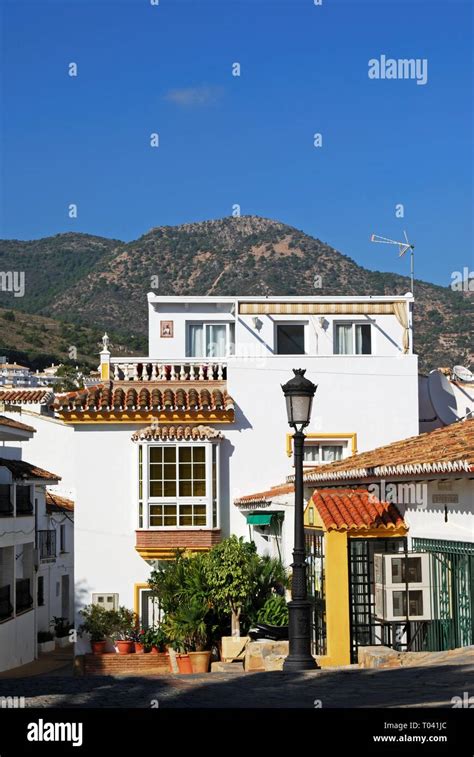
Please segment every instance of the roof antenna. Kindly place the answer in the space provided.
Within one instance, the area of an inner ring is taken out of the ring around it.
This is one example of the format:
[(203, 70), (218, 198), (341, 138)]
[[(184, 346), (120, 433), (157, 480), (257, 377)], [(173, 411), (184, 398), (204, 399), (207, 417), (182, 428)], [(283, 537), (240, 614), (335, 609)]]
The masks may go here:
[(414, 245), (409, 242), (406, 231), (404, 231), (405, 242), (402, 242), (390, 239), (374, 234), (371, 235), (370, 240), (372, 242), (397, 245), (399, 249), (399, 257), (402, 257), (410, 249), (410, 271), (411, 289), (411, 293), (414, 294)]

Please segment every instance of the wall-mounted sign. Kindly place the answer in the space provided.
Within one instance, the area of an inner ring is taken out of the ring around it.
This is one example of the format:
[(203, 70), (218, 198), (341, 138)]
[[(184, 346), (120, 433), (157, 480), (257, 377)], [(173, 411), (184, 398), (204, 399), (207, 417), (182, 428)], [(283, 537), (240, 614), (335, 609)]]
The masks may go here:
[(172, 338), (174, 329), (174, 321), (160, 321), (160, 338)]

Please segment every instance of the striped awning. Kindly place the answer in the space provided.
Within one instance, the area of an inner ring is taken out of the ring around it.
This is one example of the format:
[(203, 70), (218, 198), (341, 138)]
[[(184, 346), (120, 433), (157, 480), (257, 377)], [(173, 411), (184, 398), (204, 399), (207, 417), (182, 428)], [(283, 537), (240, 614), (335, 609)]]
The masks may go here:
[(394, 302), (361, 302), (357, 303), (343, 302), (324, 302), (320, 303), (314, 302), (257, 302), (251, 303), (247, 302), (239, 303), (239, 314), (246, 315), (272, 314), (295, 315), (386, 315), (394, 314)]

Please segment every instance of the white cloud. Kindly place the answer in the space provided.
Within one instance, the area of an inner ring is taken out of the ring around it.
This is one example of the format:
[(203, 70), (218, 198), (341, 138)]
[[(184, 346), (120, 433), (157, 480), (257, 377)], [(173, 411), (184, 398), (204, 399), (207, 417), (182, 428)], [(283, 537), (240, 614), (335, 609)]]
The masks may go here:
[(221, 96), (223, 88), (211, 86), (198, 86), (196, 87), (173, 89), (166, 93), (164, 98), (180, 106), (187, 107), (205, 105), (213, 103)]

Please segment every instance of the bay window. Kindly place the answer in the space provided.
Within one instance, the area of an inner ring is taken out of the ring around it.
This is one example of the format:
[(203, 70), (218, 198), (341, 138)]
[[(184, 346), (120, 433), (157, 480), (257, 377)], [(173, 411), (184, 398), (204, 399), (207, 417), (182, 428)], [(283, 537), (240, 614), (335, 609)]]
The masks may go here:
[(217, 498), (218, 476), (218, 445), (207, 442), (184, 443), (143, 444), (139, 446), (138, 459), (139, 474), (138, 479), (138, 528), (218, 528)]
[(187, 357), (210, 357), (221, 358), (233, 353), (234, 337), (234, 323), (213, 323), (195, 322), (187, 324)]

